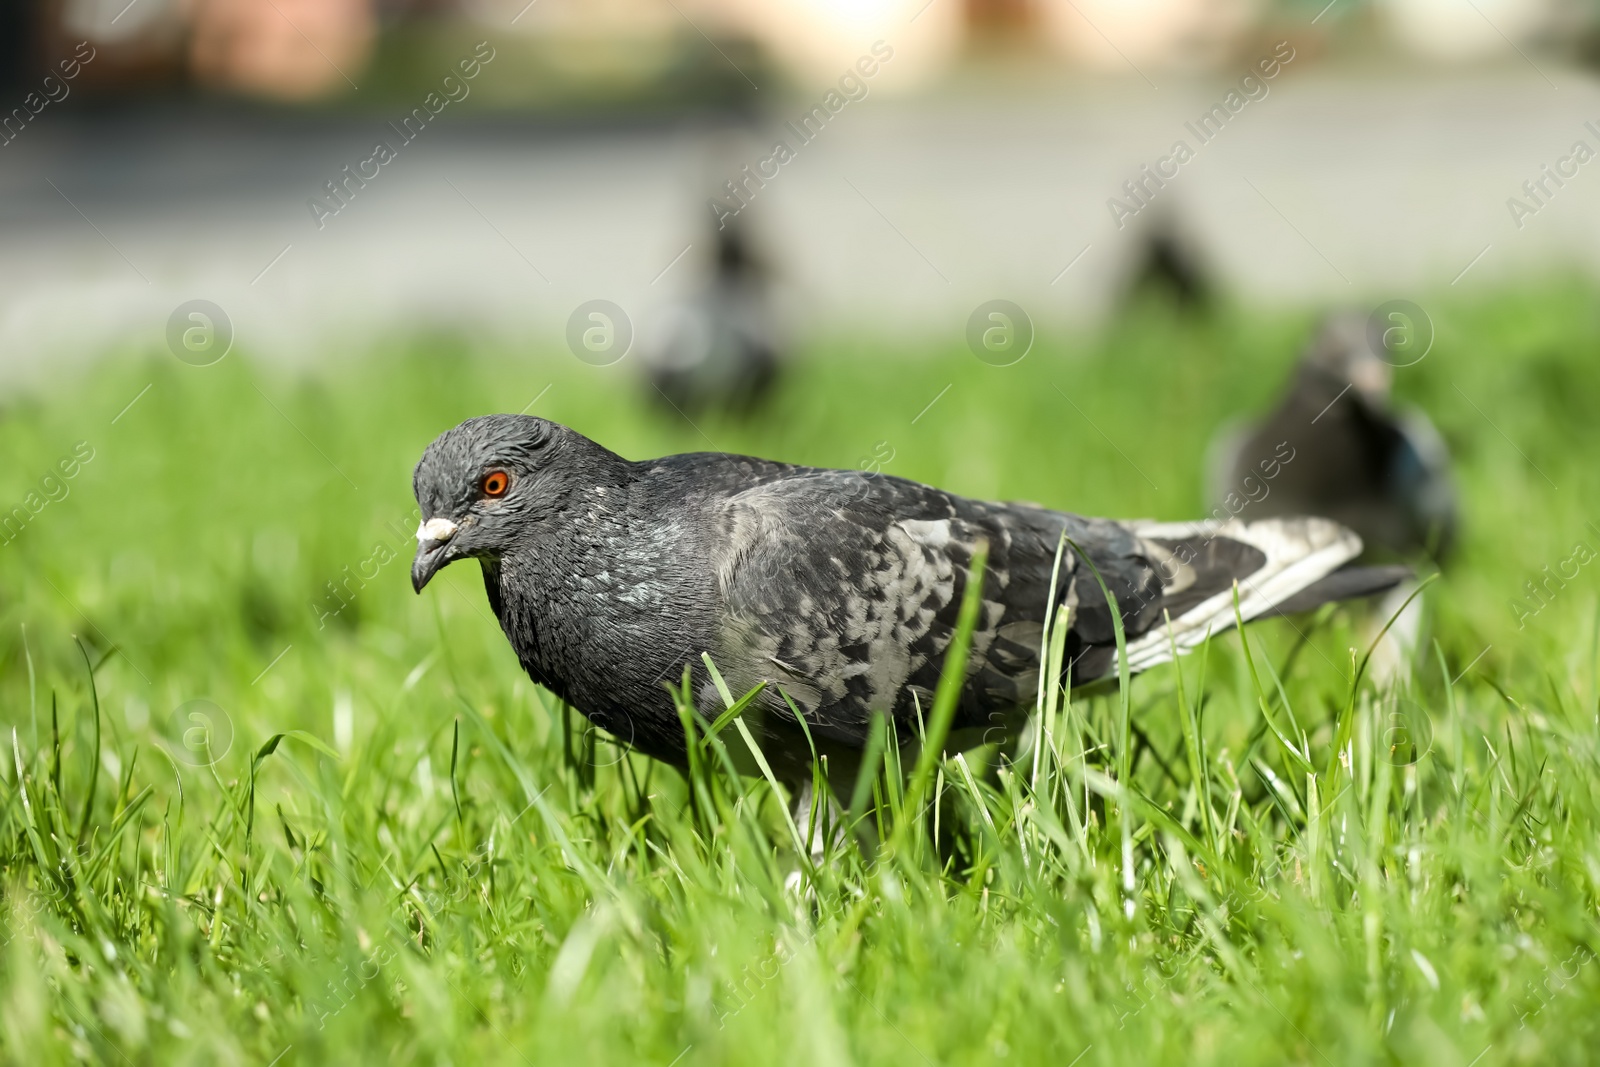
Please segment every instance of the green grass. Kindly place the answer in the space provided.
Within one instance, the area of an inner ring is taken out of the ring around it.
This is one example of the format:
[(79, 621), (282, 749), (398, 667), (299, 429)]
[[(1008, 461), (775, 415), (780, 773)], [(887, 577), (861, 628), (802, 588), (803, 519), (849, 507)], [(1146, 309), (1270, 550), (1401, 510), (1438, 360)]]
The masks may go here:
[[(747, 753), (736, 725), (701, 743), (693, 776), (625, 754), (525, 680), (488, 611), (475, 569), (449, 568), (420, 599), (409, 588), (410, 466), (432, 436), (470, 414), (535, 406), (632, 457), (708, 446), (844, 467), (893, 453), (883, 469), (975, 495), (1031, 499), (1088, 513), (1184, 518), (1200, 513), (1199, 457), (1220, 419), (1270, 402), (1309, 318), (1229, 315), (1193, 328), (1150, 308), (1092, 340), (1048, 337), (1017, 367), (989, 368), (960, 349), (916, 354), (860, 341), (818, 345), (769, 412), (746, 424), (662, 414), (641, 400), (628, 368), (484, 350), (452, 336), (394, 341), (311, 379), (289, 379), (236, 354), (200, 370), (153, 352), (113, 352), (99, 373), (11, 403), (0, 418), (0, 506), (21, 501), (82, 440), (94, 456), (0, 553), (0, 709), (6, 749), (0, 795), (0, 1046), (9, 1062), (276, 1063), (1118, 1063), (1585, 1062), (1599, 1045), (1597, 571), (1588, 565), (1520, 628), (1510, 599), (1596, 534), (1600, 322), (1579, 286), (1431, 307), (1440, 336), (1427, 360), (1399, 373), (1399, 393), (1431, 411), (1457, 454), (1467, 519), (1460, 554), (1430, 592), (1430, 643), (1405, 697), (1426, 710), (1432, 747), (1414, 766), (1390, 758), (1390, 722), (1370, 679), (1351, 689), (1364, 620), (1343, 611), (1252, 628), (1248, 663), (1235, 633), (1116, 694), (1048, 700), (1048, 749), (995, 776), (957, 762), (889, 768), (863, 795), (865, 816), (895, 847), (868, 855), (842, 846), (802, 876), (781, 801), (764, 779), (727, 770)], [(218, 761), (206, 767), (183, 742), (194, 700), (212, 701)], [(328, 585), (349, 580), (342, 609)]]

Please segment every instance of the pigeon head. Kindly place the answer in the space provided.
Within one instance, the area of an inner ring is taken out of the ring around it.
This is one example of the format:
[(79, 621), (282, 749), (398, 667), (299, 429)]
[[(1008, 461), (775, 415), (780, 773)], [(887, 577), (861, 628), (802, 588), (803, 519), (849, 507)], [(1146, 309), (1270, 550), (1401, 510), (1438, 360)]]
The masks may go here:
[(495, 560), (522, 544), (536, 542), (574, 492), (598, 484), (623, 460), (578, 433), (548, 420), (523, 415), (492, 415), (470, 419), (439, 436), (428, 447), (414, 470), (413, 489), (422, 515), (412, 573), (413, 586), (419, 594), (437, 570), (460, 558)]
[(1356, 311), (1332, 315), (1325, 321), (1305, 357), (1302, 373), (1324, 388), (1331, 387), (1339, 392), (1352, 386), (1360, 398), (1371, 408), (1380, 409), (1386, 405), (1393, 383), (1393, 367), (1375, 348), (1368, 320)]

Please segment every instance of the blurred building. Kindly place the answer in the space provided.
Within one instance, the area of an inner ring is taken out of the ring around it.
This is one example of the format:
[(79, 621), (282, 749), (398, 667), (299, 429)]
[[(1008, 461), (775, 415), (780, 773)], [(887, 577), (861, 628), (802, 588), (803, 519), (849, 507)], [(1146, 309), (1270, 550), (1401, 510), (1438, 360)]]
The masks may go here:
[(797, 85), (828, 85), (875, 39), (889, 40), (899, 57), (880, 84), (902, 89), (926, 85), (975, 52), (1001, 45), (1037, 63), (1144, 77), (1167, 71), (1204, 71), (1233, 60), (1265, 34), (1288, 27), (1303, 38), (1345, 34), (1433, 61), (1478, 61), (1533, 46), (1582, 51), (1593, 38), (1596, 10), (1583, 0), (1299, 0), (776, 0), (341, 0), (60, 0), (52, 4), (12, 0), (1, 6), (0, 62), (13, 76), (78, 40), (90, 40), (104, 59), (91, 81), (125, 91), (206, 88), (290, 102), (351, 94), (371, 65), (418, 36), (485, 35), (529, 45), (528, 54), (550, 77), (530, 79), (530, 98), (553, 79), (605, 80), (643, 87), (666, 77), (688, 56), (716, 63), (715, 49), (737, 69), (739, 56), (767, 59)]

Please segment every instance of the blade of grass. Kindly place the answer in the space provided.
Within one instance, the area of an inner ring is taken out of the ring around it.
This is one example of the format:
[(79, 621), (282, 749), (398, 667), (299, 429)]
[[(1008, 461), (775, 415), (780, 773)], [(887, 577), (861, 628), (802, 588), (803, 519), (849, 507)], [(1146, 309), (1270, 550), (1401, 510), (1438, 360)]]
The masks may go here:
[(1077, 543), (1067, 538), (1069, 544), (1089, 568), (1109, 607), (1115, 637), (1119, 704), (1117, 766), (1118, 781), (1129, 781), (1131, 770), (1131, 693), (1130, 670), (1127, 660), (1125, 631), (1118, 603), (1094, 563)]
[(75, 839), (79, 848), (85, 847), (85, 840), (97, 790), (100, 762), (101, 728), (101, 717), (93, 665), (81, 640), (74, 634), (74, 640), (83, 658), (88, 677), (94, 725), (94, 743), (90, 753), (90, 771), (84, 804)]
[(1309, 773), (1314, 770), (1307, 756), (1301, 753), (1292, 741), (1287, 738), (1272, 717), (1269, 702), (1257, 671), (1240, 611), (1238, 582), (1233, 584), (1233, 601), (1236, 626), (1244, 656), (1260, 711), (1269, 730), (1301, 772)]
[(1066, 537), (1063, 529), (1054, 558), (1048, 590), (1044, 622), (1041, 628), (1040, 670), (1036, 706), (1044, 720), (1041, 726), (1043, 731), (1036, 740), (1032, 761), (1031, 784), (1034, 792), (1038, 792), (1043, 750), (1050, 734), (1048, 727), (1052, 720), (1053, 702), (1050, 698), (1058, 686), (1059, 675), (1053, 669), (1056, 632), (1062, 628), (1057, 623), (1058, 617), (1069, 613), (1065, 605), (1057, 605), (1057, 593), (1060, 570), (1066, 547)]
[(1209, 777), (1204, 766), (1200, 749), (1198, 723), (1192, 706), (1185, 693), (1183, 673), (1169, 614), (1164, 609), (1163, 616), (1166, 622), (1173, 663), (1180, 717), (1180, 726), (1183, 738), (1203, 835), (1214, 854), (1223, 851), (1214, 831), (1214, 813), (1211, 806)]
[(777, 780), (766, 757), (740, 714), (765, 689), (765, 682), (760, 683), (737, 701), (733, 699), (726, 683), (708, 653), (702, 653), (702, 659), (727, 710), (719, 717), (719, 721), (730, 719), (740, 734), (773, 792), (780, 802), (779, 806), (795, 847), (798, 859), (803, 868), (810, 870), (810, 856)]
[[(973, 554), (955, 627), (937, 686), (926, 738), (915, 764), (910, 784), (905, 793), (905, 810), (920, 811), (922, 799), (930, 787), (935, 766), (940, 761), (965, 681), (973, 634), (977, 625), (988, 553), (988, 543), (980, 542)], [(894, 844), (900, 843), (907, 828), (907, 821), (903, 821), (894, 828)]]

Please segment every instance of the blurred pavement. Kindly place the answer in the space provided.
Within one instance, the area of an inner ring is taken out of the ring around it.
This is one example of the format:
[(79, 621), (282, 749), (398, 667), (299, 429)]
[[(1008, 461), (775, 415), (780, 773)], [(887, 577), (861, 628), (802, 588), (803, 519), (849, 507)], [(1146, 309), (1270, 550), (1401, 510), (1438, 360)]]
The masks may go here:
[[(1115, 228), (1106, 203), (1144, 162), (1153, 164), (1229, 86), (1218, 80), (1153, 87), (1137, 79), (1010, 96), (996, 91), (850, 105), (757, 195), (747, 215), (789, 291), (788, 312), (797, 328), (957, 344), (972, 307), (995, 296), (1017, 301), (1042, 325), (1090, 320), (1106, 311), (1137, 247), (1136, 233), (1159, 213), (1189, 236), (1226, 287), (1250, 302), (1328, 304), (1468, 287), (1600, 262), (1600, 164), (1584, 167), (1518, 230), (1505, 202), (1582, 139), (1600, 151), (1600, 84), (1548, 64), (1414, 78), (1289, 69), (1177, 174), (1125, 231)], [(109, 113), (52, 109), (0, 154), (0, 386), (35, 378), (63, 360), (87, 361), (141, 339), (159, 349), (171, 309), (200, 296), (231, 314), (241, 348), (286, 362), (315, 363), (421, 325), (457, 325), (514, 340), (560, 346), (567, 315), (582, 301), (602, 296), (628, 309), (641, 336), (692, 280), (698, 254), (709, 249), (707, 191), (770, 153), (773, 132), (807, 105), (786, 101), (765, 133), (699, 125), (578, 128), (444, 113), (319, 230), (306, 201), (391, 131), (379, 117), (305, 119), (216, 111)]]

